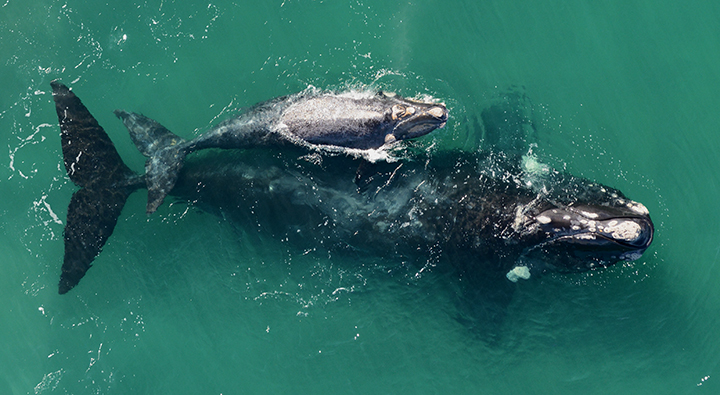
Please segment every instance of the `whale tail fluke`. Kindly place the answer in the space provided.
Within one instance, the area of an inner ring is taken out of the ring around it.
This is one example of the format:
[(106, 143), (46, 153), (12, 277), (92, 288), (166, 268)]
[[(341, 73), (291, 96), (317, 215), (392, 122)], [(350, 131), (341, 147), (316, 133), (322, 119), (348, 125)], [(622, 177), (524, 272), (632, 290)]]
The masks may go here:
[(148, 194), (148, 200), (146, 210), (148, 214), (153, 213), (162, 203), (164, 199), (174, 186), (184, 162), (187, 151), (187, 141), (174, 134), (158, 122), (142, 115), (121, 110), (115, 110), (115, 115), (120, 118), (129, 131), (131, 138), (141, 153), (148, 158), (145, 167), (146, 172), (145, 177)]
[(82, 188), (74, 193), (69, 205), (64, 233), (65, 254), (59, 286), (59, 293), (64, 294), (78, 284), (112, 233), (128, 196), (144, 184), (143, 177), (138, 175), (125, 165), (109, 137), (81, 101), (68, 87), (57, 81), (51, 82), (61, 134), (61, 142), (65, 167), (70, 180)]

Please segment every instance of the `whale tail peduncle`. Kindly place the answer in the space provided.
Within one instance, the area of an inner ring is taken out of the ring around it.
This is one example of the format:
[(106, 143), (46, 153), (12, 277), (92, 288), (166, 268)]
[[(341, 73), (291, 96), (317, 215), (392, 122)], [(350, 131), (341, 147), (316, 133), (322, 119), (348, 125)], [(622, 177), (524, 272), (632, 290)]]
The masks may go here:
[(57, 81), (51, 82), (61, 134), (61, 142), (65, 167), (70, 180), (81, 188), (73, 194), (69, 205), (64, 233), (65, 254), (59, 286), (59, 293), (64, 294), (78, 284), (91, 265), (112, 233), (128, 196), (134, 191), (144, 185), (143, 177), (139, 176), (125, 165), (107, 134), (76, 95), (65, 85)]
[(154, 213), (162, 203), (164, 199), (174, 186), (181, 170), (188, 150), (188, 145), (187, 141), (172, 133), (158, 122), (140, 114), (127, 112), (123, 110), (115, 110), (115, 115), (120, 118), (129, 131), (131, 138), (141, 153), (148, 158), (145, 167), (146, 172), (145, 177), (148, 194), (148, 200), (146, 210), (148, 214)]

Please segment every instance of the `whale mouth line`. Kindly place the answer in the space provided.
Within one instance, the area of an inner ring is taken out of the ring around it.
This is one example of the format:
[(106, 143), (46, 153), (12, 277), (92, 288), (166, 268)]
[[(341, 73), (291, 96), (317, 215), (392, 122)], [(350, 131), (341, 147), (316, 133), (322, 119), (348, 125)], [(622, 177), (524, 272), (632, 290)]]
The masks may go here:
[(615, 246), (628, 249), (618, 255), (622, 255), (634, 251), (644, 251), (649, 243), (649, 242), (645, 245), (636, 245), (598, 233), (585, 232), (573, 235), (564, 235), (556, 237), (538, 245), (537, 247), (550, 246), (556, 245), (555, 242), (568, 242), (568, 244), (576, 244), (583, 245), (588, 247), (592, 246), (601, 247), (603, 246), (608, 247)]

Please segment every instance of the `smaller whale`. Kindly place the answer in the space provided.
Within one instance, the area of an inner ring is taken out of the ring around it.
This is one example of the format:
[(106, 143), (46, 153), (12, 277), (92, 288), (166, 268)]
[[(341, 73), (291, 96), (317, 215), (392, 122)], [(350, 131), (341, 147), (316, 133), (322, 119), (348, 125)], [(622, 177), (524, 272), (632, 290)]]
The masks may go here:
[(291, 143), (322, 151), (332, 151), (348, 153), (381, 148), (402, 140), (417, 138), (445, 125), (448, 118), (448, 110), (443, 104), (406, 99), (392, 93), (368, 91), (331, 92), (308, 89), (297, 94), (280, 97), (258, 104), (240, 115), (222, 122), (197, 138), (187, 141), (169, 131), (157, 122), (142, 115), (121, 110), (114, 111), (129, 131), (132, 139), (141, 153), (148, 157), (145, 170), (148, 193), (147, 214), (156, 211), (175, 184), (186, 157), (189, 153), (209, 148), (236, 149)]

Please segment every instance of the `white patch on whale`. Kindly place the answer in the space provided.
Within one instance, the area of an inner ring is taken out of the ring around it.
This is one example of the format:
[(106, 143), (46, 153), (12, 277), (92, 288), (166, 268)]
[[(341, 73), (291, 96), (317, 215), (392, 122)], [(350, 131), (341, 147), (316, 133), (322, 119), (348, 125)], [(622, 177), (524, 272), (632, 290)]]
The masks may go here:
[(539, 223), (543, 224), (547, 224), (551, 222), (551, 218), (550, 218), (546, 216), (541, 215), (535, 218)]
[(528, 280), (531, 276), (528, 266), (516, 266), (505, 275), (511, 281), (516, 283), (519, 279), (523, 279)]
[(581, 211), (580, 213), (584, 216), (588, 218), (594, 219), (599, 217), (598, 216), (598, 215), (599, 214), (586, 211)]
[(642, 229), (640, 225), (635, 222), (629, 221), (624, 221), (617, 224), (617, 223), (613, 226), (609, 226), (610, 224), (604, 229), (605, 232), (611, 234), (612, 238), (622, 240), (629, 241), (633, 241), (637, 239), (642, 233)]

